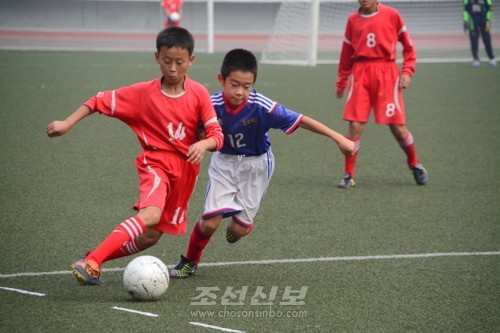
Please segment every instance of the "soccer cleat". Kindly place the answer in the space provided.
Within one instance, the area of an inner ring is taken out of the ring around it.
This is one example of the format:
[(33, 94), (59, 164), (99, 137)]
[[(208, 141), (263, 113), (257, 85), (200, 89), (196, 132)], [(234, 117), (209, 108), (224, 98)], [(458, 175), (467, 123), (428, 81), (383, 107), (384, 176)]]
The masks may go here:
[(428, 173), (421, 163), (418, 163), (418, 164), (412, 167), (411, 169), (415, 180), (418, 185), (424, 185), (427, 183), (428, 179)]
[(480, 67), (480, 61), (478, 60), (474, 60), (472, 63), (472, 67), (476, 68)]
[(495, 59), (491, 59), (489, 62), (489, 64), (490, 66), (495, 68), (497, 67), (497, 63)]
[(181, 255), (181, 258), (179, 262), (170, 272), (170, 277), (175, 278), (185, 278), (190, 276), (194, 274), (197, 269), (198, 264)]
[(355, 182), (353, 178), (352, 179), (350, 174), (345, 174), (338, 186), (339, 188), (344, 189), (351, 189), (355, 187)]
[(229, 230), (229, 226), (226, 231), (226, 238), (227, 242), (232, 244), (237, 242), (242, 238), (237, 236), (236, 236), (232, 234)]
[(100, 268), (96, 262), (90, 260), (80, 259), (71, 265), (72, 270), (79, 284), (83, 286), (88, 285), (103, 285), (104, 281), (100, 278), (101, 274)]

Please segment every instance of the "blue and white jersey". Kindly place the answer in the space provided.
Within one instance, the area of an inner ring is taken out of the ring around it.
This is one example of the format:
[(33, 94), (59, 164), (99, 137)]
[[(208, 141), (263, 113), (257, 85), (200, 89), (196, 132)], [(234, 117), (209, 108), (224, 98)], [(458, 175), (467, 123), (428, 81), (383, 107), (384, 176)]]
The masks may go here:
[(271, 128), (280, 129), (287, 134), (293, 133), (299, 125), (303, 115), (288, 109), (283, 106), (252, 89), (247, 101), (234, 110), (231, 110), (222, 91), (216, 93), (211, 96), (212, 103), (214, 107), (224, 135), (224, 144), (220, 152), (224, 154), (233, 155), (258, 156), (268, 152), (271, 146), (268, 132)]

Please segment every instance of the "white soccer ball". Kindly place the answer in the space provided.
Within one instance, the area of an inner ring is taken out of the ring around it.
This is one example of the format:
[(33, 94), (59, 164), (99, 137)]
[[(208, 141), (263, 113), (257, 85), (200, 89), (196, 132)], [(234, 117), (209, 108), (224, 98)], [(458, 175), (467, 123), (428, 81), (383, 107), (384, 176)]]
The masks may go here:
[(134, 299), (143, 301), (159, 299), (166, 291), (169, 285), (169, 273), (166, 265), (159, 259), (153, 256), (143, 255), (134, 259), (126, 266), (123, 278), (125, 291)]
[(169, 19), (173, 22), (179, 22), (181, 18), (181, 17), (180, 13), (176, 12), (172, 12), (171, 14), (170, 12)]

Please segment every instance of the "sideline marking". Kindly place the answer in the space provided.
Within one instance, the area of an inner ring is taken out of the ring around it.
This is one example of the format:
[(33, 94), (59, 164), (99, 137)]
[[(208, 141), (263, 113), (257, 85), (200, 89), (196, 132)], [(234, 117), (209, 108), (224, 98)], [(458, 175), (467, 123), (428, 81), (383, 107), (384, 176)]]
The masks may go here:
[(197, 326), (205, 327), (206, 328), (210, 328), (218, 330), (225, 332), (242, 333), (246, 333), (243, 331), (237, 330), (220, 327), (206, 324), (201, 323), (197, 322), (188, 322), (191, 324)]
[(129, 312), (131, 313), (138, 314), (151, 317), (159, 317), (159, 315), (157, 314), (152, 313), (148, 312), (144, 312), (130, 309), (114, 306), (113, 309), (121, 311)]
[[(439, 253), (410, 254), (392, 255), (355, 256), (337, 257), (304, 258), (290, 259), (263, 260), (253, 261), (225, 262), (201, 263), (198, 266), (205, 267), (221, 266), (242, 265), (276, 264), (285, 263), (299, 263), (322, 262), (351, 261), (381, 260), (384, 259), (405, 259), (424, 258), (447, 257), (483, 256), (491, 256), (500, 255), (500, 251), (492, 251), (490, 252), (461, 252)], [(30, 272), (7, 274), (0, 274), (0, 278), (7, 278), (31, 276), (37, 276), (56, 275), (71, 274), (71, 271), (54, 271), (52, 272)], [(103, 269), (104, 272), (109, 272), (124, 271), (125, 268), (112, 268), (108, 269)], [(167, 265), (169, 268), (172, 267)]]
[(20, 293), (25, 294), (36, 296), (40, 296), (41, 297), (46, 296), (46, 295), (42, 293), (32, 292), (24, 290), (12, 288), (4, 287), (0, 287), (0, 289), (5, 290), (12, 291)]

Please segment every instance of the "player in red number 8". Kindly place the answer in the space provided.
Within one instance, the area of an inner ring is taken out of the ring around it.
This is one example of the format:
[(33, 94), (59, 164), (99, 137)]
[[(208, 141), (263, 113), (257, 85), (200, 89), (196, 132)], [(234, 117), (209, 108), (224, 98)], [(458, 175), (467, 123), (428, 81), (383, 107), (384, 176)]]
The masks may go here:
[[(416, 52), (402, 18), (395, 9), (383, 5), (374, 0), (358, 0), (361, 7), (348, 18), (339, 64), (336, 94), (337, 98), (343, 97), (345, 87), (349, 86), (343, 119), (349, 121), (348, 138), (356, 143), (356, 153), (352, 156), (345, 156), (345, 171), (344, 176), (339, 185), (340, 188), (353, 188), (355, 184), (355, 165), (360, 143), (360, 139), (372, 108), (374, 109), (375, 122), (388, 125), (392, 133), (406, 154), (408, 166), (413, 173), (417, 185), (426, 185), (428, 178), (428, 173), (420, 162), (415, 152), (415, 146), (412, 135), (406, 127), (405, 111), (402, 90), (409, 86), (415, 69), (416, 59)], [(398, 41), (403, 45), (403, 63), (402, 74), (396, 63), (396, 45)]]

